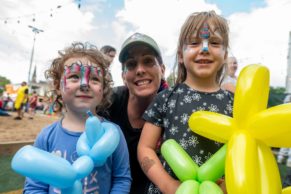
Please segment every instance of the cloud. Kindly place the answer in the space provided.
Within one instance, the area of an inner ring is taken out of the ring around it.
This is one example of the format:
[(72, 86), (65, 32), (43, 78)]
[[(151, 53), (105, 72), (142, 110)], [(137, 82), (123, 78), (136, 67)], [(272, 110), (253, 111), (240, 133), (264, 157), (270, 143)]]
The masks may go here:
[[(99, 47), (105, 44), (116, 46), (118, 53), (122, 43), (128, 36), (137, 31), (151, 36), (157, 41), (161, 48), (168, 75), (174, 63), (177, 42), (180, 28), (189, 14), (196, 11), (214, 10), (219, 14), (224, 15), (223, 9), (212, 3), (207, 3), (202, 0), (127, 0), (115, 7), (115, 1), (104, 0), (94, 1), (84, 1), (80, 10), (73, 0), (62, 0), (62, 7), (57, 10), (60, 0), (41, 1), (35, 0), (26, 1), (4, 0), (0, 9), (0, 67), (5, 70), (1, 75), (8, 77), (15, 84), (27, 79), (33, 39), (33, 34), (28, 25), (33, 25), (45, 31), (36, 36), (35, 52), (33, 66), (37, 64), (38, 78), (44, 80), (43, 71), (48, 68), (51, 59), (55, 57), (58, 51), (74, 41), (89, 41)], [(287, 0), (267, 0), (264, 8), (254, 8), (249, 12), (235, 13), (227, 17), (230, 25), (230, 53), (238, 57), (240, 69), (250, 63), (261, 63), (269, 68), (271, 73), (271, 86), (284, 86), (287, 66), (288, 36), (291, 29), (291, 23), (285, 22), (291, 18), (291, 2)], [(111, 71), (116, 85), (122, 85), (121, 68), (116, 56)], [(22, 17), (19, 24), (14, 16), (28, 16)], [(5, 25), (4, 18), (13, 18), (8, 20)], [(34, 17), (36, 22), (31, 22)]]
[[(265, 8), (253, 8), (250, 13), (244, 12), (232, 14), (228, 18), (230, 26), (230, 53), (236, 56), (239, 61), (240, 69), (248, 64), (260, 63), (268, 67), (271, 73), (271, 80), (270, 84), (274, 86), (284, 86), (285, 82), (287, 64), (288, 36), (291, 29), (291, 23), (285, 22), (287, 18), (291, 18), (291, 3), (287, 0), (267, 0)], [(187, 0), (183, 1), (171, 0), (163, 0), (157, 1), (153, 0), (143, 1), (138, 1), (126, 0), (124, 8), (117, 13), (116, 18), (120, 26), (127, 26), (127, 33), (125, 38), (134, 32), (138, 31), (149, 35), (155, 39), (160, 46), (168, 68), (168, 73), (174, 62), (174, 58), (180, 27), (190, 13), (197, 11), (214, 10), (219, 14), (224, 14), (215, 4), (209, 4), (202, 1), (195, 1)], [(123, 30), (123, 36), (126, 31)]]
[(291, 2), (286, 0), (268, 0), (266, 7), (252, 10), (250, 13), (240, 13), (234, 14), (229, 17), (230, 24), (231, 46), (231, 53), (237, 57), (239, 61), (240, 69), (249, 64), (260, 63), (268, 67), (270, 71), (271, 85), (276, 86), (285, 86), (287, 63), (288, 42), (289, 36), (289, 32), (291, 29), (291, 23), (285, 22), (287, 18), (291, 18)]
[[(36, 35), (33, 63), (32, 68), (37, 64), (38, 78), (44, 80), (44, 70), (48, 68), (50, 61), (57, 55), (57, 51), (67, 46), (72, 42), (77, 41), (86, 41), (88, 37), (87, 35), (95, 28), (92, 23), (94, 16), (92, 12), (82, 11), (78, 9), (77, 5), (68, 0), (62, 1), (62, 8), (57, 8), (60, 2), (56, 0), (44, 1), (30, 0), (32, 1), (3, 1), (0, 10), (1, 13), (5, 13), (5, 21), (8, 23), (1, 22), (0, 27), (0, 49), (0, 66), (4, 68), (5, 71), (0, 74), (9, 78), (14, 83), (20, 83), (20, 82), (28, 79), (28, 74), (32, 48), (33, 44), (34, 34), (28, 25), (34, 26), (44, 31)], [(14, 16), (22, 16), (17, 24), (17, 18)], [(36, 21), (32, 21), (33, 17)]]
[(135, 32), (143, 33), (148, 35), (155, 39), (161, 48), (164, 61), (167, 67), (167, 74), (169, 74), (172, 67), (174, 63), (174, 57), (180, 28), (187, 17), (190, 13), (201, 10), (214, 10), (220, 13), (220, 10), (213, 4), (208, 4), (201, 0), (185, 0), (181, 1), (177, 0), (158, 0), (160, 1), (153, 0), (141, 1), (125, 0), (124, 4), (124, 8), (117, 13), (116, 17), (117, 21), (120, 25), (127, 26), (123, 39), (124, 40), (129, 36)]

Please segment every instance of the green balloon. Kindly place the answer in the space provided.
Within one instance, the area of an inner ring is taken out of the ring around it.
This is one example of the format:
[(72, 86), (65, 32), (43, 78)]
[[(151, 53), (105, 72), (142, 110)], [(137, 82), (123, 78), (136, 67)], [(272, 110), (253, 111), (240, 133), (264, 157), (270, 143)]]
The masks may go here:
[(211, 181), (205, 181), (201, 183), (199, 189), (199, 194), (224, 194), (223, 192), (218, 185)]
[(222, 147), (198, 169), (197, 176), (198, 181), (201, 182), (206, 181), (206, 180), (215, 182), (216, 181), (224, 175), (225, 171), (225, 165), (226, 151), (227, 147), (226, 144)]
[(197, 181), (193, 180), (188, 180), (184, 182), (183, 182), (178, 188), (175, 194), (199, 194), (199, 185), (200, 185)]
[(196, 179), (197, 175), (198, 166), (192, 159), (185, 151), (175, 140), (171, 139), (169, 139), (162, 144), (161, 148), (161, 152), (163, 156), (173, 171), (180, 181), (184, 181), (192, 179)]

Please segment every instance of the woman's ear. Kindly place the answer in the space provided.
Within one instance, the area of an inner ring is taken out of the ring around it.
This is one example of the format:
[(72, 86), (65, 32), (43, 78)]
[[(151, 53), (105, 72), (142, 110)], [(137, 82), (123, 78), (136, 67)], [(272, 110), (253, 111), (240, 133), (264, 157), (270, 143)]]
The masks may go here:
[(122, 70), (122, 74), (121, 74), (124, 85), (127, 86), (127, 83), (125, 78), (126, 74), (127, 73)]
[(161, 69), (162, 77), (163, 79), (165, 75), (165, 65), (163, 64), (160, 65)]

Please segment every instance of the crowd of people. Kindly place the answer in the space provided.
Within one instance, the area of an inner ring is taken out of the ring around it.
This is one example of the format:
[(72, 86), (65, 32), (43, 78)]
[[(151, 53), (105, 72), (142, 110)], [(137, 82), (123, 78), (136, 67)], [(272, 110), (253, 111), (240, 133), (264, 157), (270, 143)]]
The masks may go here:
[[(174, 194), (181, 183), (160, 154), (160, 144), (168, 139), (175, 139), (195, 161), (200, 166), (223, 145), (189, 131), (187, 120), (194, 111), (206, 110), (232, 116), (232, 110), (236, 80), (237, 61), (235, 57), (228, 57), (229, 41), (229, 30), (227, 21), (213, 11), (193, 13), (188, 17), (181, 28), (177, 46), (176, 61), (178, 69), (177, 79), (173, 86), (169, 86), (165, 79), (165, 66), (160, 48), (155, 40), (146, 34), (134, 33), (125, 40), (121, 47), (118, 59), (121, 64), (123, 86), (113, 87), (113, 83), (110, 66), (117, 52), (114, 47), (107, 45), (100, 49), (77, 42), (66, 48), (54, 59), (50, 67), (46, 72), (46, 77), (52, 80), (55, 93), (52, 103), (63, 113), (60, 120), (43, 129), (33, 145), (48, 152), (58, 153), (72, 164), (76, 159), (76, 143), (81, 134), (85, 129), (86, 113), (89, 109), (103, 122), (112, 122), (120, 127), (121, 140), (116, 150), (102, 167), (95, 167), (88, 177), (83, 179), (84, 192), (91, 190), (87, 193), (109, 193), (152, 194), (159, 193)], [(31, 119), (36, 108), (37, 94), (35, 93), (28, 99), (27, 87), (24, 83), (18, 93), (15, 106), (17, 113), (16, 119), (22, 119), (22, 107), (27, 101), (31, 105), (29, 110)], [(24, 193), (58, 193), (58, 189), (33, 179), (26, 178)], [(227, 193), (223, 176), (217, 183), (224, 193)]]
[(56, 114), (57, 111), (52, 108), (56, 105), (53, 102), (53, 97), (44, 96), (40, 96), (36, 90), (29, 89), (27, 82), (23, 81), (18, 88), (15, 96), (8, 93), (3, 94), (2, 92), (0, 95), (0, 116), (12, 116), (12, 112), (16, 112), (15, 120), (22, 120), (27, 113), (27, 119), (33, 119), (36, 112), (37, 111), (42, 114), (49, 115)]

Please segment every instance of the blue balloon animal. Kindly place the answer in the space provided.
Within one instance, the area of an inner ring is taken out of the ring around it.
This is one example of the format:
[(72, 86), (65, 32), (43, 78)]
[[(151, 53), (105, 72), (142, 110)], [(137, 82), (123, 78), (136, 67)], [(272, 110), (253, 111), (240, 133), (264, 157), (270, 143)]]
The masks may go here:
[(13, 157), (11, 165), (14, 171), (22, 175), (48, 184), (60, 189), (65, 194), (82, 194), (82, 186), (81, 179), (89, 175), (95, 166), (101, 166), (105, 163), (107, 159), (114, 151), (119, 144), (120, 136), (119, 132), (115, 125), (105, 122), (101, 123), (98, 118), (93, 115), (90, 111), (86, 112), (89, 116), (85, 124), (85, 132), (80, 137), (77, 143), (76, 149), (79, 156), (80, 156), (72, 165), (65, 159), (45, 151), (29, 145), (23, 147)]

